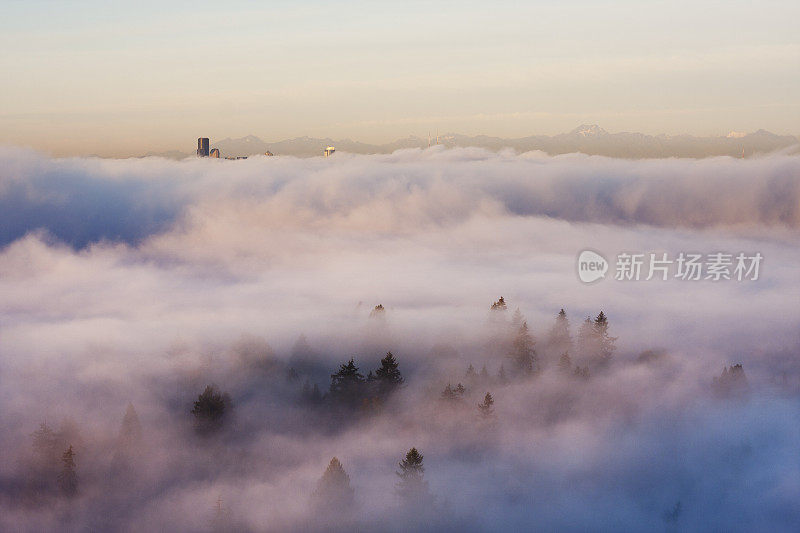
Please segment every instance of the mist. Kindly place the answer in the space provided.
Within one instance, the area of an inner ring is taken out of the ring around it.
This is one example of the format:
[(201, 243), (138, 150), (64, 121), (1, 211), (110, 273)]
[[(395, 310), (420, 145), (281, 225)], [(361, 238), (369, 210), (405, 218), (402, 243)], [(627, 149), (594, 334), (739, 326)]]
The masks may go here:
[[(246, 160), (53, 158), (17, 148), (0, 148), (0, 400), (0, 530), (331, 531), (490, 531), (494, 530), (593, 531), (795, 531), (800, 524), (800, 362), (800, 294), (796, 266), (800, 260), (800, 156), (780, 154), (751, 158), (625, 160), (573, 154), (560, 156), (436, 148), (367, 156), (337, 153), (332, 158), (252, 157)], [(587, 248), (611, 260), (620, 253), (761, 253), (764, 258), (758, 280), (615, 280), (613, 270), (600, 282), (584, 285), (576, 275), (576, 257)], [(389, 391), (366, 387), (355, 400), (336, 394), (330, 378), (352, 359), (364, 376), (380, 367), (388, 351), (394, 355), (404, 382)], [(425, 502), (403, 498), (396, 471), (412, 447), (424, 456)], [(349, 477), (353, 501), (333, 508), (320, 500), (323, 474), (335, 456)], [(227, 395), (224, 423), (205, 431), (192, 408), (209, 384)], [(604, 312), (613, 348), (606, 358), (579, 343), (581, 325)], [(552, 330), (562, 307), (569, 322), (571, 364), (566, 372)], [(524, 321), (535, 353), (531, 371), (515, 367)], [(64, 476), (62, 455), (72, 445), (75, 477)], [(735, 381), (725, 377), (740, 363), (747, 379)], [(465, 390), (450, 400), (442, 392), (461, 383)], [(495, 403), (487, 411), (477, 408), (489, 391)], [(43, 423), (52, 446), (42, 452)]]

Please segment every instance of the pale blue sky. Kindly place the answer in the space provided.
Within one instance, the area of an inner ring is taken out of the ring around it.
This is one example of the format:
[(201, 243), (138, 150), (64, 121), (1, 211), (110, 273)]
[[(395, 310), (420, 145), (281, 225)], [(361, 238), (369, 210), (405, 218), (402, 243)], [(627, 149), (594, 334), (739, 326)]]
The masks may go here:
[(179, 149), (190, 152), (199, 134), (215, 138), (254, 134), (271, 141), (299, 135), (344, 137), (375, 143), (439, 130), (507, 136), (562, 132), (589, 121), (613, 131), (634, 130), (650, 133), (716, 134), (765, 128), (778, 133), (800, 134), (800, 1), (547, 2), (189, 2), (5, 1), (0, 22), (0, 142), (27, 145), (61, 154), (129, 155), (151, 150)]

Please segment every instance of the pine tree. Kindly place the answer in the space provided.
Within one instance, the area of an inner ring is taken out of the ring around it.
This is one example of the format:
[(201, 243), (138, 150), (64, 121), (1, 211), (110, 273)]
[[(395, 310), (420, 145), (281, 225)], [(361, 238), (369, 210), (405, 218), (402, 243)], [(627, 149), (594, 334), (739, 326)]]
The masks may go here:
[(598, 353), (601, 363), (605, 364), (609, 362), (615, 348), (615, 342), (618, 338), (609, 336), (608, 331), (609, 324), (606, 316), (602, 310), (597, 316), (594, 322), (594, 335)]
[(519, 375), (528, 376), (533, 373), (536, 360), (536, 353), (534, 348), (535, 342), (534, 338), (530, 334), (528, 330), (527, 322), (523, 322), (513, 343), (511, 357), (516, 371)]
[(381, 304), (377, 304), (370, 313), (370, 318), (384, 319), (385, 317), (385, 309), (383, 305)]
[(576, 365), (575, 369), (573, 372), (573, 376), (585, 380), (589, 379), (590, 375), (588, 366), (581, 367)]
[(596, 349), (595, 344), (595, 333), (594, 325), (590, 317), (587, 317), (581, 324), (578, 331), (577, 349), (580, 358), (592, 357), (595, 353)]
[(141, 442), (142, 436), (142, 427), (137, 413), (132, 403), (129, 403), (127, 407), (122, 421), (118, 438), (121, 444), (127, 447), (137, 445)]
[(468, 380), (471, 380), (478, 376), (472, 364), (470, 364), (465, 374), (465, 378)]
[(572, 340), (570, 332), (570, 325), (566, 313), (562, 308), (556, 317), (555, 322), (548, 333), (547, 342), (548, 349), (554, 354), (560, 354), (566, 352), (572, 351)]
[(375, 371), (375, 378), (380, 385), (380, 392), (386, 394), (391, 393), (403, 384), (404, 380), (398, 367), (399, 366), (392, 353), (388, 351), (386, 355), (381, 361), (381, 366)]
[(218, 431), (224, 424), (227, 414), (230, 409), (231, 399), (227, 393), (222, 393), (216, 389), (213, 385), (208, 385), (195, 402), (191, 412), (195, 418), (195, 428), (201, 434), (207, 435)]
[(462, 397), (465, 393), (465, 387), (460, 383), (458, 383), (454, 390), (454, 391), (458, 397)]
[(564, 352), (561, 356), (558, 365), (558, 370), (563, 373), (567, 374), (571, 373), (572, 369), (572, 364), (571, 359), (568, 353)]
[(749, 391), (749, 386), (745, 372), (742, 364), (736, 364), (729, 367), (723, 367), (723, 371), (719, 377), (715, 377), (713, 381), (713, 389), (716, 394), (720, 396), (726, 397), (745, 396)]
[(497, 301), (492, 304), (490, 309), (493, 311), (505, 311), (507, 310), (507, 306), (503, 296), (501, 296)]
[(518, 306), (512, 317), (511, 326), (517, 330), (525, 320)]
[(333, 512), (341, 512), (351, 508), (354, 502), (354, 490), (350, 484), (350, 479), (338, 458), (333, 457), (323, 475), (318, 482), (315, 490), (312, 496), (312, 501), (316, 506), (321, 507), (323, 511)]
[(441, 394), (441, 400), (452, 401), (457, 399), (457, 395), (452, 388), (450, 383), (448, 383), (445, 388)]
[(483, 383), (488, 383), (489, 381), (489, 376), (487, 368), (485, 364), (482, 367), (481, 371), (479, 374), (480, 381)]
[(38, 430), (31, 435), (32, 439), (32, 447), (40, 466), (45, 466), (49, 464), (57, 463), (62, 441), (58, 434), (49, 427), (46, 422), (42, 422)]
[(428, 489), (428, 485), (424, 478), (424, 472), (423, 457), (416, 448), (411, 448), (408, 452), (403, 460), (399, 463), (400, 470), (395, 473), (400, 479), (396, 486), (397, 493), (405, 504), (413, 504), (428, 503), (431, 497)]
[(492, 416), (494, 412), (493, 407), (494, 401), (492, 396), (488, 391), (482, 403), (478, 404), (478, 408), (480, 415), (484, 418), (488, 418)]
[(62, 454), (62, 469), (58, 477), (58, 483), (61, 493), (66, 497), (71, 498), (77, 495), (78, 487), (78, 481), (76, 471), (75, 454), (71, 444), (68, 449)]
[(131, 461), (141, 452), (142, 436), (142, 427), (135, 409), (131, 403), (129, 403), (122, 420), (114, 451), (111, 467), (111, 474), (114, 476), (130, 473), (132, 468)]
[(501, 364), (497, 375), (497, 379), (500, 384), (504, 384), (508, 381), (506, 373), (503, 364)]
[(331, 375), (330, 393), (332, 398), (336, 401), (352, 406), (357, 404), (360, 400), (363, 392), (363, 386), (366, 382), (364, 376), (360, 373), (359, 368), (355, 365), (353, 357), (346, 364), (342, 364), (338, 372)]

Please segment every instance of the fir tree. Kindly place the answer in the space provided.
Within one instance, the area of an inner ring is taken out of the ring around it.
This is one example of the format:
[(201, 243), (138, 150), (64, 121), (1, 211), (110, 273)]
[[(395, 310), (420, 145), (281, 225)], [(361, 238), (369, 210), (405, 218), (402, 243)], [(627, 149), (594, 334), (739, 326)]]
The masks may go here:
[(715, 377), (713, 381), (713, 389), (716, 394), (720, 396), (726, 397), (745, 396), (749, 391), (749, 385), (742, 364), (736, 364), (729, 367), (723, 367), (723, 371), (719, 377)]
[(572, 340), (570, 332), (570, 325), (566, 313), (562, 308), (556, 317), (555, 322), (548, 333), (547, 342), (548, 349), (556, 354), (572, 351)]
[(594, 332), (595, 342), (601, 363), (608, 363), (615, 349), (615, 342), (618, 337), (611, 337), (608, 333), (608, 319), (602, 310), (597, 316), (594, 322)]
[(581, 324), (578, 331), (577, 349), (580, 358), (585, 358), (593, 356), (595, 352), (595, 344), (594, 325), (590, 317), (587, 317)]
[(507, 310), (507, 306), (503, 296), (501, 296), (498, 300), (491, 305), (490, 309), (493, 311), (505, 311)]
[(508, 381), (506, 373), (503, 364), (501, 364), (497, 375), (497, 379), (500, 384), (504, 384)]
[(441, 400), (452, 401), (457, 399), (457, 396), (450, 383), (448, 383), (445, 388), (441, 394)]
[(493, 407), (494, 401), (492, 396), (488, 391), (482, 403), (478, 404), (478, 408), (480, 415), (484, 418), (488, 418), (492, 416), (494, 412)]
[(346, 364), (342, 364), (338, 372), (331, 375), (330, 393), (332, 398), (336, 401), (344, 403), (352, 406), (359, 402), (363, 392), (363, 386), (366, 382), (364, 376), (360, 373), (359, 368), (355, 365), (353, 357)]
[(573, 372), (573, 376), (584, 380), (589, 379), (590, 375), (588, 366), (581, 367), (576, 365), (575, 369)]
[(534, 347), (535, 343), (534, 339), (528, 330), (527, 322), (523, 322), (513, 342), (511, 357), (514, 364), (515, 370), (519, 375), (528, 376), (533, 373), (536, 360), (536, 353)]
[(62, 469), (58, 477), (58, 483), (61, 493), (66, 497), (71, 498), (77, 495), (78, 487), (78, 481), (76, 471), (75, 454), (71, 444), (68, 449), (62, 454)]
[(468, 380), (471, 380), (478, 376), (472, 364), (470, 364), (465, 374), (465, 378)]
[(123, 417), (119, 433), (118, 440), (122, 446), (128, 447), (133, 446), (137, 446), (141, 443), (142, 437), (142, 427), (137, 413), (132, 403), (129, 403)]
[(380, 386), (380, 392), (387, 394), (392, 392), (402, 385), (404, 380), (398, 367), (399, 366), (392, 353), (388, 351), (386, 355), (381, 361), (381, 366), (375, 371), (375, 378), (378, 382)]
[(31, 435), (32, 439), (32, 447), (37, 460), (41, 466), (51, 465), (57, 463), (62, 443), (60, 436), (49, 427), (46, 422), (42, 422), (37, 430)]
[(423, 457), (416, 448), (411, 448), (408, 452), (403, 460), (399, 463), (400, 470), (395, 473), (400, 479), (396, 486), (397, 492), (403, 502), (407, 504), (414, 504), (427, 503), (430, 499), (430, 494), (428, 489), (428, 485), (424, 478), (424, 472)]
[(568, 353), (564, 352), (561, 356), (559, 360), (558, 366), (558, 370), (563, 373), (567, 374), (571, 373), (572, 369), (572, 364), (571, 359)]
[(488, 383), (489, 381), (489, 376), (487, 368), (485, 364), (482, 367), (481, 371), (479, 374), (480, 381), (483, 383)]
[(465, 393), (465, 387), (460, 383), (458, 383), (454, 390), (454, 391), (458, 397), (462, 397)]
[(518, 306), (512, 317), (511, 326), (517, 330), (525, 320)]
[(323, 475), (318, 482), (315, 490), (312, 496), (312, 501), (316, 507), (321, 507), (323, 511), (332, 512), (340, 512), (345, 511), (352, 507), (354, 502), (354, 490), (350, 484), (350, 479), (338, 458), (333, 457)]
[(216, 432), (223, 426), (230, 408), (231, 401), (230, 396), (226, 393), (222, 393), (216, 389), (213, 385), (208, 385), (195, 402), (191, 412), (195, 419), (195, 428), (201, 434), (207, 435)]

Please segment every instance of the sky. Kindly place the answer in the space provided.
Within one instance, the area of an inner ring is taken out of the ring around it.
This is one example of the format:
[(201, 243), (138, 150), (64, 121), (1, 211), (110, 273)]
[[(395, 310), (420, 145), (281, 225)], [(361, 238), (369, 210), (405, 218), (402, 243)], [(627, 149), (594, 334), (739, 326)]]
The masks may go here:
[(611, 131), (711, 135), (764, 128), (776, 133), (797, 135), (800, 112), (800, 35), (796, 30), (800, 7), (795, 1), (553, 2), (297, 2), (134, 2), (6, 0), (0, 27), (0, 143), (27, 146), (57, 155), (127, 156), (166, 150), (192, 151), (199, 135), (217, 139), (254, 134), (269, 142), (303, 135), (385, 142), (410, 135), (424, 137), (437, 131), (510, 137), (566, 132), (582, 123), (596, 123)]

